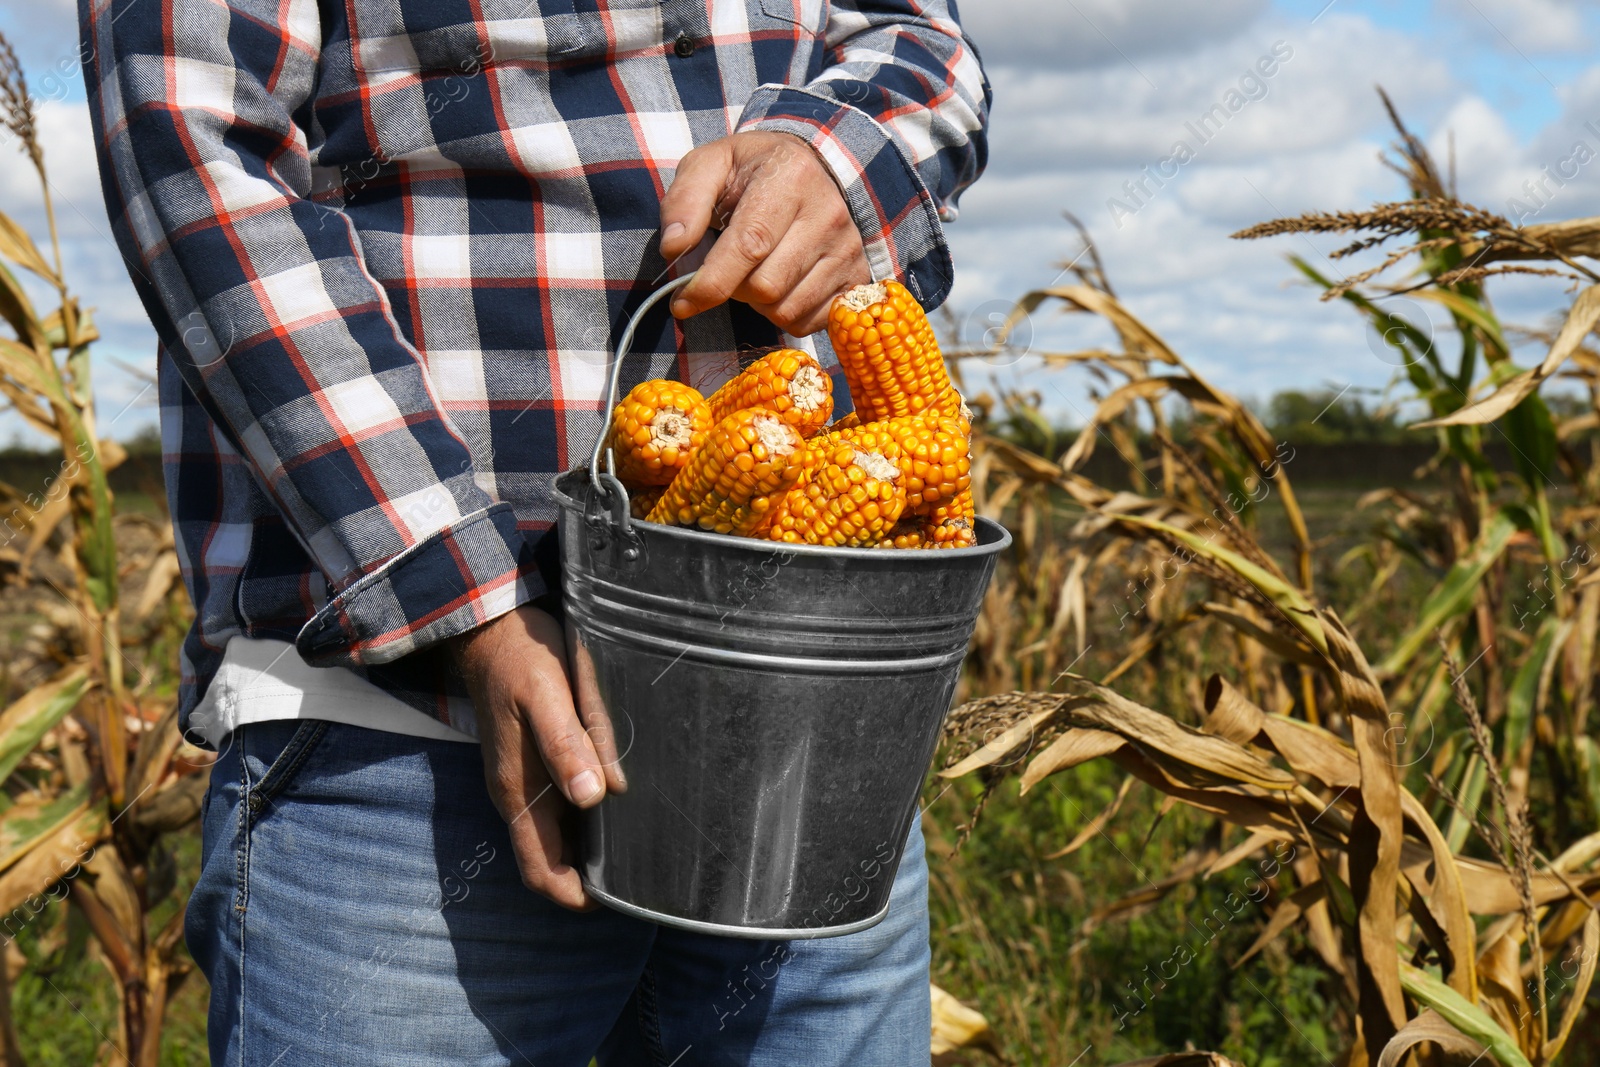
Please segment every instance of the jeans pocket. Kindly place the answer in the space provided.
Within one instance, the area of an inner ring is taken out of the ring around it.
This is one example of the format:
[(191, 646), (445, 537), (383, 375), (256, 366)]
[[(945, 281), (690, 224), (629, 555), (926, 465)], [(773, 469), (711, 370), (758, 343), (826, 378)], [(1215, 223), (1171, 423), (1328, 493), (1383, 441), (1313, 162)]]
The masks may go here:
[(330, 722), (320, 720), (285, 720), (278, 722), (248, 724), (240, 728), (246, 733), (241, 742), (244, 768), (245, 804), (248, 820), (252, 822), (265, 811), (272, 800), (288, 788), (327, 732)]

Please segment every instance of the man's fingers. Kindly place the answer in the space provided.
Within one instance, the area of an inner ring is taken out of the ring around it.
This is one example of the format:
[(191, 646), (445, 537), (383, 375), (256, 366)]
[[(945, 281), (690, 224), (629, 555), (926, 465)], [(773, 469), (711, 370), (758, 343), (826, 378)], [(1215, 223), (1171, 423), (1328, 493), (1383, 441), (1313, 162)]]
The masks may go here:
[(818, 264), (828, 244), (802, 225), (794, 225), (782, 237), (777, 246), (734, 291), (733, 297), (757, 308), (780, 305), (794, 292)]
[(540, 698), (524, 706), (523, 711), (535, 737), (539, 754), (562, 793), (573, 805), (589, 808), (602, 799), (606, 791), (603, 765), (592, 741), (577, 717), (569, 691), (552, 691), (550, 687), (541, 687)]
[(670, 262), (700, 243), (712, 222), (714, 211), (726, 188), (732, 168), (732, 150), (725, 140), (720, 140), (690, 151), (679, 163), (672, 183), (663, 198), (661, 208), (662, 238), (660, 244), (661, 255)]
[(801, 204), (794, 190), (777, 183), (752, 184), (744, 193), (727, 227), (711, 248), (692, 282), (681, 291), (672, 302), (672, 315), (681, 319), (722, 304), (778, 246), (799, 213)]
[(507, 824), (520, 876), (526, 886), (573, 910), (586, 910), (593, 906), (583, 889), (577, 870), (564, 860), (560, 818), (563, 801), (551, 783), (527, 729), (516, 729), (485, 737), (484, 756), (487, 786), (495, 806)]
[[(560, 819), (561, 801), (546, 779), (530, 799), (530, 803), (519, 813), (513, 812), (508, 827), (522, 880), (527, 887), (572, 910), (588, 910), (595, 905), (586, 894), (578, 871), (563, 859)], [(538, 764), (530, 752), (529, 764)]]
[(833, 298), (853, 286), (870, 280), (870, 270), (863, 255), (829, 255), (817, 260), (806, 275), (776, 302), (769, 304), (753, 304), (754, 308), (791, 336), (802, 337), (817, 332), (826, 326)]

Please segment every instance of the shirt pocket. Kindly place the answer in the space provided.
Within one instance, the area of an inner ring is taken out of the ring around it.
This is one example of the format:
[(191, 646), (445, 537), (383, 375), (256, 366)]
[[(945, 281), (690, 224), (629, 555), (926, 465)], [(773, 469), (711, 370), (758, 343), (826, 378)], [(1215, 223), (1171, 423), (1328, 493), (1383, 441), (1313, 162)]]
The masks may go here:
[(761, 0), (761, 11), (768, 17), (798, 26), (814, 35), (821, 36), (826, 23), (828, 12), (828, 0)]
[[(344, 0), (351, 33), (351, 63), (358, 75), (374, 75), (392, 72), (451, 72), (468, 76), (494, 64), (522, 60), (561, 63), (604, 55), (609, 45), (605, 18), (580, 0), (481, 0), (476, 4), (461, 0)], [(642, 0), (653, 8), (657, 0)]]

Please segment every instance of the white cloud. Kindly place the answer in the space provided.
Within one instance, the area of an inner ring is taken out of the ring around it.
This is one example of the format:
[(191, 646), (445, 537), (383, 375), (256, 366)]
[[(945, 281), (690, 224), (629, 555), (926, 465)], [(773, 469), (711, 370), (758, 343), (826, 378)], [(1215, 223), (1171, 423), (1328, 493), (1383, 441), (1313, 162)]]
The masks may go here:
[(1583, 5), (1575, 0), (1442, 0), (1441, 6), (1448, 17), (1459, 20), (1474, 35), (1494, 47), (1513, 52), (1579, 52), (1590, 48), (1592, 43), (1585, 24)]
[(1017, 65), (1059, 70), (1114, 65), (1130, 67), (1144, 57), (1191, 50), (1196, 46), (1231, 35), (1254, 20), (1269, 5), (1263, 0), (1214, 0), (1210, 4), (1174, 3), (1169, 0), (971, 0), (961, 7), (962, 23), (990, 67)]

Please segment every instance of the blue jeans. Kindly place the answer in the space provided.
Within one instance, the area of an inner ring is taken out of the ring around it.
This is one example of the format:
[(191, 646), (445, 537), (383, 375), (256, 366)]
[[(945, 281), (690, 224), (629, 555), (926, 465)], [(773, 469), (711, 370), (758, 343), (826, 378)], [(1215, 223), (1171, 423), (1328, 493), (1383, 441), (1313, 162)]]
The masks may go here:
[(930, 1032), (927, 873), (920, 829), (914, 823), (885, 922), (859, 934), (814, 941), (775, 942), (722, 938), (661, 927), (604, 909), (585, 914), (567, 912), (523, 887), (504, 825), (488, 800), (478, 747), (313, 721), (242, 725), (224, 745), (205, 801), (203, 868), (186, 915), (188, 946), (211, 983), (209, 1043), (216, 1067), (455, 1067), (522, 1064), (544, 1067), (634, 1065), (928, 1065)]

